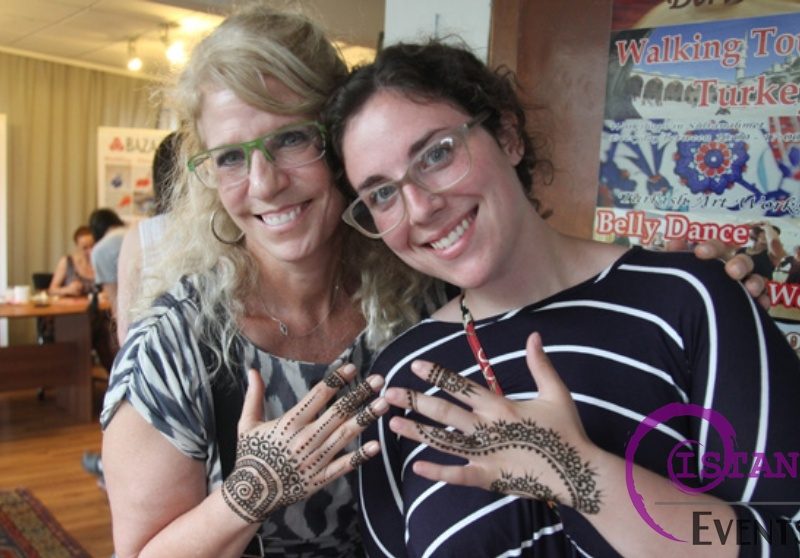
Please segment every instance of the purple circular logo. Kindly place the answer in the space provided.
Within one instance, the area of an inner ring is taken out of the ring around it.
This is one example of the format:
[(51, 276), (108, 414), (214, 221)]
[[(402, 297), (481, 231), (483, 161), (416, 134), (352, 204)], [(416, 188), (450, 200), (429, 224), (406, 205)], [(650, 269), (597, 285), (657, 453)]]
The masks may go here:
[(688, 486), (679, 479), (683, 476), (675, 472), (673, 464), (676, 457), (684, 456), (678, 452), (692, 451), (693, 445), (702, 455), (703, 446), (698, 440), (685, 440), (677, 443), (667, 457), (668, 475), (673, 484), (683, 492), (692, 494), (706, 492), (717, 486), (727, 475), (734, 461), (734, 450), (735, 430), (728, 420), (718, 412), (693, 404), (671, 403), (660, 408), (646, 416), (634, 432), (625, 452), (626, 472), (626, 486), (634, 507), (647, 524), (659, 534), (672, 540), (684, 542), (661, 527), (648, 512), (643, 495), (637, 491), (633, 477), (634, 457), (641, 441), (652, 430), (671, 419), (678, 417), (694, 417), (707, 421), (720, 437), (723, 448), (723, 459), (721, 471), (713, 475), (714, 479), (709, 483), (696, 487)]

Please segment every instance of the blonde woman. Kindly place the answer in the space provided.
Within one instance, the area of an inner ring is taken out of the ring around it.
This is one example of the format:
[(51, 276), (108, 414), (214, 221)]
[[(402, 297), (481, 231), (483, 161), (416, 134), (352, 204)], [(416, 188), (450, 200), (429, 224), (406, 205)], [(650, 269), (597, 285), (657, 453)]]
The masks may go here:
[[(429, 282), (389, 262), (373, 274), (368, 262), (380, 259), (381, 245), (366, 243), (339, 220), (346, 204), (324, 160), (327, 138), (316, 117), (322, 104), (347, 71), (336, 50), (316, 26), (303, 17), (253, 5), (231, 16), (196, 48), (171, 93), (180, 117), (180, 175), (176, 178), (160, 263), (141, 281), (145, 291), (113, 371), (101, 418), (104, 430), (103, 465), (113, 518), (115, 548), (119, 556), (238, 556), (246, 554), (285, 556), (351, 556), (361, 551), (354, 497), (343, 475), (377, 452), (376, 442), (357, 449), (351, 442), (364, 426), (388, 408), (384, 401), (365, 402), (381, 384), (379, 378), (368, 378), (328, 407), (336, 393), (369, 366), (373, 349), (418, 317)], [(359, 292), (390, 283), (398, 296), (393, 306), (361, 309)]]

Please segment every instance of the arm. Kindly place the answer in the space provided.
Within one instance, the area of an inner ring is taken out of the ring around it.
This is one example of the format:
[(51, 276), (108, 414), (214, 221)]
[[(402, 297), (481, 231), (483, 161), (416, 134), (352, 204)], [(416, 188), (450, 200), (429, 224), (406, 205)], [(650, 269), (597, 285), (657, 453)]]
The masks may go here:
[(130, 308), (140, 287), (141, 271), (141, 247), (139, 235), (139, 224), (135, 223), (126, 233), (123, 239), (118, 265), (118, 278), (116, 298), (117, 302), (117, 313), (116, 311), (118, 341), (122, 346), (128, 329)]
[(251, 371), (239, 428), (239, 442), (236, 467), (221, 488), (206, 494), (206, 476), (203, 463), (181, 453), (159, 432), (142, 418), (132, 406), (123, 403), (106, 429), (103, 442), (103, 461), (113, 520), (115, 546), (118, 556), (179, 556), (238, 557), (263, 521), (275, 510), (310, 496), (329, 482), (349, 472), (378, 451), (375, 442), (361, 447), (355, 452), (337, 458), (343, 448), (371, 421), (388, 407), (380, 398), (361, 411), (357, 410), (383, 381), (373, 377), (321, 413), (340, 387), (356, 375), (353, 365), (341, 369), (316, 386), (288, 413), (275, 421), (262, 422), (264, 385), (258, 373)]
[(68, 285), (64, 285), (67, 271), (67, 257), (63, 256), (59, 261), (54, 272), (52, 280), (48, 290), (48, 294), (56, 296), (77, 296), (81, 294), (82, 286), (79, 281), (74, 281)]
[[(390, 426), (395, 433), (469, 460), (467, 466), (444, 466), (421, 461), (414, 464), (414, 472), (428, 479), (481, 488), (531, 498), (557, 502), (575, 508), (624, 556), (673, 556), (677, 549), (691, 556), (735, 556), (739, 548), (729, 540), (726, 546), (700, 546), (676, 543), (646, 527), (628, 494), (625, 479), (625, 461), (595, 446), (586, 436), (569, 393), (543, 352), (538, 334), (533, 334), (527, 343), (528, 363), (540, 391), (537, 399), (517, 402), (501, 397), (464, 378), (424, 361), (417, 361), (411, 366), (415, 374), (447, 391), (472, 410), (462, 409), (440, 398), (395, 388), (387, 389), (386, 398), (390, 404), (419, 412), (439, 422), (457, 428), (452, 432), (420, 424), (398, 417), (392, 419)], [(633, 466), (636, 488), (649, 501), (687, 502), (689, 509), (712, 510), (712, 518), (726, 525), (736, 517), (733, 510), (711, 495), (686, 495), (665, 479), (638, 466)], [(652, 516), (668, 532), (683, 540), (692, 541), (692, 515), (683, 507), (658, 506)], [(578, 460), (559, 461), (569, 455)]]

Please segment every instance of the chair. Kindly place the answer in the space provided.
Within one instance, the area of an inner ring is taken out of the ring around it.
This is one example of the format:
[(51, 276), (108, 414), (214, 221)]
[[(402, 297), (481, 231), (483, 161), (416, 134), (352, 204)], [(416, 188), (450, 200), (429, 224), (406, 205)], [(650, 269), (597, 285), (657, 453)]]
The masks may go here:
[(32, 275), (32, 279), (33, 287), (35, 291), (40, 291), (47, 290), (49, 287), (53, 277), (53, 273), (45, 272), (34, 272)]

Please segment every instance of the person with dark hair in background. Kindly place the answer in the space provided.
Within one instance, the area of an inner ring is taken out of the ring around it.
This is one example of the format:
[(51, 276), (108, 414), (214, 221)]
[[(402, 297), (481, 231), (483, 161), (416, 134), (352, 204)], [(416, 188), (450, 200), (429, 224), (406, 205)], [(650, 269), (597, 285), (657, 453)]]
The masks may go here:
[(117, 293), (117, 268), (120, 250), (125, 231), (125, 224), (116, 212), (108, 208), (99, 208), (90, 213), (89, 224), (95, 243), (91, 256), (92, 263), (95, 273), (95, 281), (101, 288), (102, 295), (106, 297), (111, 305), (112, 317), (116, 316)]
[[(698, 555), (731, 556), (747, 553), (797, 556), (798, 542), (792, 522), (800, 512), (800, 483), (788, 475), (749, 475), (750, 455), (740, 471), (712, 484), (704, 454), (728, 455), (730, 438), (721, 436), (702, 419), (719, 413), (734, 429), (737, 450), (763, 455), (797, 449), (796, 425), (800, 420), (800, 362), (771, 318), (749, 298), (742, 286), (727, 279), (720, 261), (701, 261), (687, 253), (653, 252), (565, 236), (548, 226), (536, 209), (534, 179), (542, 164), (527, 134), (525, 114), (509, 75), (491, 70), (465, 49), (434, 42), (425, 45), (399, 44), (381, 50), (374, 63), (357, 69), (333, 96), (324, 114), (332, 145), (330, 165), (341, 170), (354, 196), (344, 215), (345, 221), (370, 239), (380, 239), (410, 267), (459, 287), (462, 294), (393, 341), (377, 358), (372, 370), (385, 376), (384, 396), (394, 407), (366, 429), (361, 442), (380, 441), (381, 452), (359, 470), (359, 491), (366, 549), (370, 556), (643, 556)], [(733, 540), (702, 536), (704, 545), (680, 543), (697, 537), (695, 512), (705, 514), (702, 524), (745, 525), (751, 535), (741, 548)], [(706, 485), (696, 492), (685, 492), (667, 478), (679, 448), (686, 475)], [(635, 455), (625, 455), (633, 433), (656, 424)], [(757, 531), (762, 528), (787, 534), (763, 541)], [(395, 294), (385, 291), (373, 293), (376, 307)], [(647, 525), (642, 506), (661, 531)]]

